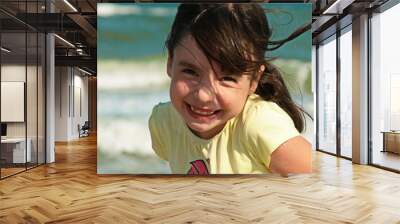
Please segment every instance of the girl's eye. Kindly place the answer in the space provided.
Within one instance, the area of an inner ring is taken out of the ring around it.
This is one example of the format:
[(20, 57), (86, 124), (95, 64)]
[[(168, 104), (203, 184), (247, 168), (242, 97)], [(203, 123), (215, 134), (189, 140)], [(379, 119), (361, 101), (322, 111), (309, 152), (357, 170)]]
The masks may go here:
[(194, 70), (190, 69), (183, 69), (182, 72), (190, 75), (196, 75), (196, 72)]
[(232, 82), (236, 83), (238, 81), (236, 79), (230, 76), (225, 76), (221, 78), (222, 81), (231, 82)]

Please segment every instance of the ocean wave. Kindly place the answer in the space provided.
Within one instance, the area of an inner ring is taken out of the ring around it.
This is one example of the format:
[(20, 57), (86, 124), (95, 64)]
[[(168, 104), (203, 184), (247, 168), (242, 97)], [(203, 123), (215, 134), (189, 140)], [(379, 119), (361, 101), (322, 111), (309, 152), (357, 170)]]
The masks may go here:
[(100, 61), (98, 63), (98, 78), (97, 78), (99, 90), (111, 90), (134, 89), (154, 88), (158, 88), (164, 86), (168, 86), (170, 80), (166, 72), (166, 61), (157, 61), (141, 62), (122, 62), (104, 63)]
[(154, 16), (161, 17), (170, 16), (174, 16), (176, 13), (176, 8), (156, 7), (141, 7), (140, 5), (126, 4), (125, 4), (100, 3), (102, 4), (98, 4), (98, 16), (103, 17), (107, 17), (121, 15), (135, 15)]
[(124, 92), (120, 93), (120, 92), (109, 91), (104, 93), (100, 92), (98, 96), (98, 116), (106, 118), (141, 118), (146, 119), (151, 112), (153, 107), (160, 102), (164, 102), (169, 101), (169, 92), (167, 88), (163, 90), (149, 90), (148, 92), (136, 93), (134, 91)]
[(100, 117), (98, 120), (98, 144), (101, 149), (109, 153), (116, 154), (123, 152), (136, 152), (148, 155), (154, 155), (154, 152), (151, 146), (151, 140), (150, 133), (148, 129), (147, 119), (111, 119), (113, 120), (105, 119)]

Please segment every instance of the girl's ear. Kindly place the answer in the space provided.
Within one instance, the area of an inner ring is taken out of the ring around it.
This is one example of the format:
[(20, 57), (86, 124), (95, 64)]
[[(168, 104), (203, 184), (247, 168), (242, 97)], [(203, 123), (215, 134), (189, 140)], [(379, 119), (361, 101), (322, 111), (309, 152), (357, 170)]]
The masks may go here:
[(265, 65), (261, 65), (259, 71), (257, 73), (255, 78), (251, 81), (250, 88), (250, 94), (253, 94), (256, 90), (258, 86), (259, 81), (262, 75), (265, 70)]
[(172, 58), (173, 56), (169, 54), (168, 56), (167, 63), (167, 73), (170, 78), (173, 76), (171, 76), (172, 72), (171, 74), (172, 70), (172, 66), (173, 58)]

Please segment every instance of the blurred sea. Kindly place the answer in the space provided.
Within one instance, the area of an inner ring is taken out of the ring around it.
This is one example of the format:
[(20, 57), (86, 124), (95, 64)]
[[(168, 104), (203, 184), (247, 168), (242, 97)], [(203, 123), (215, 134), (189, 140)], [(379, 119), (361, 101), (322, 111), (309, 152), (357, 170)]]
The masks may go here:
[(143, 62), (132, 60), (123, 62), (119, 61), (99, 61), (98, 68), (98, 142), (99, 151), (98, 173), (168, 173), (169, 169), (166, 164), (159, 160), (155, 155), (151, 147), (150, 134), (148, 128), (148, 119), (154, 105), (169, 100), (169, 79), (165, 71), (165, 64), (164, 60), (154, 59)]

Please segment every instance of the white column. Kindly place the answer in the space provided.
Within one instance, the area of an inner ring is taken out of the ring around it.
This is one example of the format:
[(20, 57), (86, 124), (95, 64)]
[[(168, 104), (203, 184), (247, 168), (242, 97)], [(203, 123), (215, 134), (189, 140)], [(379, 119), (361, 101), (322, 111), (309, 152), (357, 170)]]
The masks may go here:
[[(54, 143), (55, 125), (55, 49), (54, 34), (50, 33), (46, 35), (46, 97), (46, 163), (50, 163), (55, 162), (55, 147)], [(54, 12), (54, 7), (50, 1), (46, 1), (47, 12)]]
[(353, 32), (352, 37), (352, 49), (353, 53), (352, 58), (352, 70), (353, 74), (352, 85), (352, 93), (353, 97), (352, 104), (352, 162), (359, 164), (368, 164), (368, 60), (368, 15), (361, 15), (361, 16), (353, 20), (352, 29)]
[(46, 163), (51, 163), (55, 161), (54, 135), (55, 133), (55, 69), (54, 71), (55, 63), (55, 57), (54, 50), (55, 46), (54, 41), (54, 34), (47, 34), (46, 39), (47, 50), (46, 55), (46, 59), (47, 63), (46, 72), (47, 73), (46, 80), (47, 89), (46, 96), (46, 101), (47, 105), (46, 112), (47, 115), (46, 120), (46, 146), (47, 144), (46, 153)]

